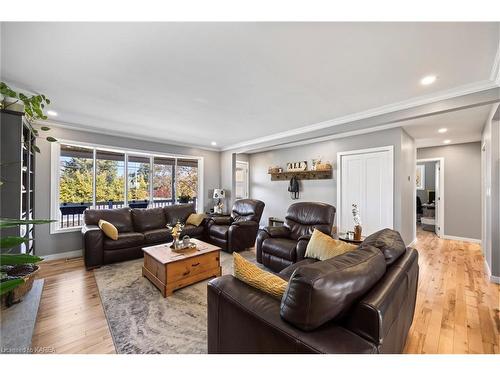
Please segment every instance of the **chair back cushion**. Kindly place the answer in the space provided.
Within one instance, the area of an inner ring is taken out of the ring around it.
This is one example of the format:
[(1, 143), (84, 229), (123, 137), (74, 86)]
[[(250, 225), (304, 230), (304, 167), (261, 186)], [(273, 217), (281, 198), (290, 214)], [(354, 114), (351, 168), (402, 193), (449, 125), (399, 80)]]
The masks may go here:
[(242, 199), (234, 202), (232, 209), (231, 216), (234, 221), (254, 221), (259, 223), (262, 215), (265, 204), (261, 200), (247, 199)]
[(406, 252), (406, 246), (401, 236), (397, 231), (387, 228), (385, 228), (367, 237), (363, 242), (364, 246), (365, 245), (373, 246), (377, 248), (384, 254), (386, 261), (387, 265), (394, 263), (400, 256)]
[(292, 239), (296, 240), (302, 236), (312, 234), (313, 230), (317, 229), (327, 234), (331, 233), (336, 211), (335, 207), (325, 203), (309, 202), (301, 202), (290, 205), (285, 218), (284, 225), (290, 229)]
[(86, 225), (97, 225), (101, 219), (106, 221), (114, 225), (117, 229), (119, 233), (124, 232), (133, 232), (133, 224), (132, 220), (131, 211), (129, 208), (119, 208), (117, 209), (88, 209), (84, 211), (84, 221)]
[(173, 225), (179, 221), (185, 224), (190, 214), (195, 213), (195, 206), (192, 202), (191, 204), (178, 204), (164, 207), (164, 211), (165, 211), (167, 223)]
[(134, 227), (136, 232), (144, 232), (152, 230), (157, 229), (165, 228), (167, 223), (165, 213), (163, 207), (159, 207), (155, 208), (136, 208), (131, 210)]
[(380, 250), (371, 246), (361, 246), (357, 250), (348, 252), (330, 259), (299, 267), (294, 271), (289, 281), (289, 285), (281, 301), (280, 314), (283, 319), (302, 330), (309, 331), (314, 329), (346, 312), (352, 305), (356, 301), (371, 289), (380, 278), (385, 274), (386, 266), (384, 257)]

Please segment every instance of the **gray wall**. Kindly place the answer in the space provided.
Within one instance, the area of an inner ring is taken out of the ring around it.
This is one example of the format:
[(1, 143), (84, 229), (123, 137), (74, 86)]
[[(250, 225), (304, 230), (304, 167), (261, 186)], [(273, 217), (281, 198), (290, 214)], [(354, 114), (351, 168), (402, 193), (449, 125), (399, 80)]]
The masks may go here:
[[(220, 185), (220, 153), (218, 152), (138, 140), (80, 131), (54, 127), (49, 134), (58, 139), (85, 142), (95, 144), (141, 150), (146, 151), (204, 157), (204, 205), (206, 210), (213, 205), (212, 194), (214, 189)], [(36, 158), (35, 214), (37, 218), (50, 218), (50, 211), (51, 162), (50, 158), (51, 152), (50, 145), (46, 140), (41, 140), (37, 143), (41, 151)], [(36, 227), (36, 255), (49, 255), (78, 250), (82, 249), (82, 241), (80, 232), (59, 233), (51, 235), (48, 224)]]
[(424, 163), (417, 163), (417, 165), (425, 165), (425, 183), (424, 190), (417, 190), (417, 194), (420, 198), (422, 203), (428, 203), (428, 190), (433, 191), (435, 190), (435, 166), (436, 162), (426, 162)]
[(482, 158), (482, 195), (483, 199), (482, 204), (483, 231), (481, 236), (484, 255), (493, 276), (500, 279), (500, 109), (496, 107), (496, 112), (492, 119), (487, 121), (484, 127), (482, 135), (482, 143), (483, 147)]
[(468, 143), (417, 149), (417, 159), (423, 159), (444, 157), (444, 235), (454, 236), (475, 239), (481, 239), (481, 146), (480, 142)]
[[(329, 203), (336, 206), (337, 186), (336, 168), (337, 152), (393, 145), (395, 166), (394, 171), (394, 228), (400, 231), (407, 244), (414, 240), (414, 221), (413, 223), (414, 190), (415, 150), (413, 140), (400, 128), (366, 134), (298, 146), (250, 154), (250, 197), (264, 201), (266, 205), (262, 219), (261, 225), (267, 225), (267, 221), (270, 216), (283, 217), (289, 205), (298, 201), (313, 201)], [(289, 181), (272, 181), (267, 173), (268, 167), (276, 165), (285, 167), (287, 162), (303, 160), (309, 161), (314, 158), (320, 158), (324, 161), (331, 162), (334, 166), (333, 179), (323, 180), (310, 180), (300, 181), (300, 200), (292, 200), (287, 189)]]
[(233, 192), (235, 191), (235, 178), (236, 158), (236, 154), (230, 151), (220, 152), (220, 187), (226, 190), (225, 206), (223, 210), (225, 214), (226, 213), (230, 212), (231, 207), (234, 200)]

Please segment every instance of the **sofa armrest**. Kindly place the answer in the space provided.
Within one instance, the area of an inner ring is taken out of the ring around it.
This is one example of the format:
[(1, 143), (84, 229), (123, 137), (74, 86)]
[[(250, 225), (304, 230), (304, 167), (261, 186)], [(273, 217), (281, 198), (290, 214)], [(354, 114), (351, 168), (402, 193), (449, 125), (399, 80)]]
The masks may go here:
[(280, 301), (269, 295), (244, 283), (230, 275), (226, 275), (210, 281), (207, 286), (208, 312), (208, 353), (346, 353), (374, 353), (376, 349), (374, 345), (348, 330), (333, 323), (329, 323), (314, 331), (306, 332), (294, 327), (280, 318)]
[(86, 268), (89, 269), (99, 267), (103, 264), (103, 243), (104, 235), (101, 229), (96, 225), (83, 225), (81, 231), (83, 238), (84, 260)]
[(264, 227), (262, 230), (266, 232), (270, 237), (275, 238), (289, 238), (291, 233), (289, 228), (284, 226), (267, 226), (269, 227)]
[(303, 260), (305, 257), (307, 246), (310, 240), (311, 236), (310, 234), (306, 235), (302, 235), (298, 240), (296, 247), (296, 252), (297, 262)]
[(234, 222), (229, 226), (228, 235), (228, 248), (232, 251), (239, 251), (254, 246), (257, 234), (258, 228), (258, 223), (253, 221), (237, 221), (239, 222)]
[(250, 220), (243, 221), (243, 220), (241, 221), (235, 221), (231, 223), (232, 226), (245, 227), (250, 227), (259, 229), (258, 228), (258, 223), (254, 221)]
[(231, 216), (220, 216), (218, 217), (212, 217), (208, 219), (208, 223), (209, 225), (213, 224), (220, 225), (230, 225), (232, 224), (232, 220)]

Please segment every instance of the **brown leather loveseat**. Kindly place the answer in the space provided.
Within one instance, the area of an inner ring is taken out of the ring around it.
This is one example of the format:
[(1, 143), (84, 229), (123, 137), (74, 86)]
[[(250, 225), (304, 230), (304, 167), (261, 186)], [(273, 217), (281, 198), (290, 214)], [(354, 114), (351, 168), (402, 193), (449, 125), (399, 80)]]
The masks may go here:
[[(184, 223), (191, 213), (195, 213), (194, 204), (180, 204), (158, 208), (134, 209), (126, 208), (95, 210), (91, 209), (84, 211), (84, 224), (82, 228), (85, 265), (88, 269), (111, 263), (143, 257), (142, 247), (173, 241), (166, 224), (175, 224), (178, 220)], [(98, 226), (100, 218), (114, 224), (118, 231), (118, 240), (113, 240), (104, 235)], [(193, 238), (202, 238), (204, 233), (204, 224), (198, 226), (186, 225), (180, 237), (187, 235)]]
[(306, 248), (313, 230), (317, 229), (329, 235), (331, 234), (333, 224), (336, 210), (333, 206), (324, 203), (308, 202), (301, 202), (290, 205), (287, 211), (285, 218), (284, 226), (278, 227), (265, 227), (259, 231), (256, 243), (256, 255), (257, 261), (274, 271), (278, 272), (290, 265), (303, 259), (305, 254)]
[(208, 285), (208, 353), (401, 353), (404, 348), (409, 329), (412, 323), (415, 307), (419, 268), (417, 250), (406, 248), (398, 232), (386, 229), (368, 237), (358, 249), (324, 261), (305, 259), (282, 270), (278, 275), (290, 282), (281, 300), (248, 285), (228, 274), (210, 281)]
[(239, 251), (254, 246), (259, 224), (265, 205), (263, 201), (251, 199), (241, 199), (234, 202), (230, 216), (224, 217), (215, 217), (208, 219), (207, 226), (207, 239), (210, 243), (220, 247), (227, 252)]

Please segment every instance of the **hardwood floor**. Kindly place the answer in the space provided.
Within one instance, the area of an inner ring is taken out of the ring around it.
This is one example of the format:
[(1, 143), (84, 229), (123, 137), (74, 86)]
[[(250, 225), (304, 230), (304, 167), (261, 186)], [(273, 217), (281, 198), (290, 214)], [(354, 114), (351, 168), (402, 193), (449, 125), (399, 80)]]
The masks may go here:
[[(489, 282), (484, 270), (484, 262), (479, 245), (460, 241), (442, 240), (430, 232), (419, 231), (416, 247), (419, 251), (420, 277), (415, 315), (404, 353), (499, 353), (500, 313), (499, 309), (500, 285)], [(46, 352), (65, 353), (116, 353), (101, 303), (93, 273), (85, 270), (82, 258), (54, 261), (43, 263), (38, 277), (46, 278), (33, 339), (33, 347), (44, 347)]]

